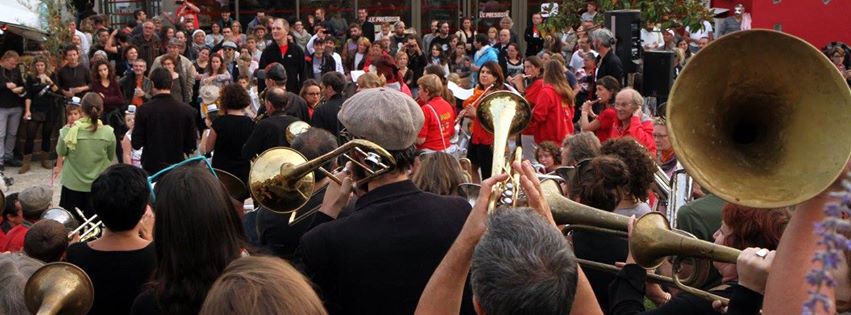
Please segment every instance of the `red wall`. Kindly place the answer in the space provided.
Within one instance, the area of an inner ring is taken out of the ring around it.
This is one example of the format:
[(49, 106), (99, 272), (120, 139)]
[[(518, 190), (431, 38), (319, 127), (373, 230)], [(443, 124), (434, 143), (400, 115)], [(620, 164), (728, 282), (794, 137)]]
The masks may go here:
[(753, 19), (752, 28), (774, 29), (775, 24), (781, 24), (783, 32), (800, 37), (820, 49), (833, 41), (840, 41), (851, 44), (851, 7), (851, 1), (845, 0), (832, 0), (826, 5), (823, 0), (782, 0), (776, 5), (773, 0), (714, 0), (712, 5), (716, 7), (731, 8), (735, 3), (742, 2), (746, 7), (746, 11), (751, 13)]

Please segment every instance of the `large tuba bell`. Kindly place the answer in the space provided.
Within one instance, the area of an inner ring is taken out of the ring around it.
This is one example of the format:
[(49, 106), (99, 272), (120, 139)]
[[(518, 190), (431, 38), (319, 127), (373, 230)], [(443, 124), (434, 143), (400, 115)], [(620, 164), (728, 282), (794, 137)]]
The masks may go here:
[[(358, 181), (356, 185), (365, 183), (377, 176), (386, 173), (395, 165), (395, 160), (390, 153), (375, 143), (360, 139), (356, 139), (346, 143), (334, 150), (309, 161), (297, 151), (290, 148), (280, 147), (269, 149), (256, 158), (251, 167), (249, 174), (249, 190), (254, 200), (268, 210), (281, 214), (289, 214), (304, 206), (311, 197), (315, 183), (313, 172), (317, 169), (339, 184), (341, 182), (333, 174), (321, 167), (341, 155), (363, 170), (367, 173), (367, 177)], [(351, 151), (361, 156), (368, 166), (359, 162), (350, 156)]]
[(773, 208), (793, 205), (809, 199), (826, 189), (841, 173), (851, 154), (851, 127), (851, 91), (837, 70), (820, 51), (797, 37), (771, 30), (749, 30), (726, 35), (706, 47), (691, 59), (672, 87), (667, 107), (667, 122), (671, 142), (678, 159), (699, 184), (728, 202), (756, 208)]
[[(522, 96), (510, 91), (496, 91), (488, 94), (480, 100), (476, 111), (476, 115), (483, 128), (494, 135), (493, 157), (491, 177), (504, 173), (512, 174), (510, 161), (506, 162), (505, 153), (509, 137), (521, 132), (531, 122), (531, 106)], [(508, 181), (494, 185), (493, 192), (488, 208), (490, 212), (496, 207), (498, 198), (502, 204), (513, 204), (517, 200), (516, 196), (519, 191), (519, 177), (515, 173)], [(515, 160), (519, 160), (522, 156), (522, 151), (518, 147), (513, 155)]]
[(87, 274), (80, 268), (72, 264), (61, 262), (53, 262), (45, 265), (38, 269), (27, 281), (24, 292), (26, 306), (31, 313), (41, 315), (52, 315), (56, 314), (69, 315), (82, 315), (88, 313), (93, 304), (94, 294), (93, 284)]

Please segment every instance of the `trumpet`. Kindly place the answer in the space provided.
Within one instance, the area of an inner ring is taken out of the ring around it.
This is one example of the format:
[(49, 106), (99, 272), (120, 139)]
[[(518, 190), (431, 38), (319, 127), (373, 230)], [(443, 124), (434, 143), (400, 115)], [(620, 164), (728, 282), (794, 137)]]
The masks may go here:
[(55, 207), (49, 209), (42, 213), (41, 220), (52, 220), (61, 223), (69, 232), (67, 236), (69, 239), (73, 238), (75, 234), (80, 233), (80, 241), (83, 242), (91, 240), (100, 236), (103, 228), (103, 224), (102, 221), (96, 221), (99, 215), (95, 214), (87, 220), (81, 210), (75, 207), (75, 210), (80, 218), (84, 218), (85, 222), (79, 223), (71, 212), (61, 207)]
[[(85, 229), (80, 235), (80, 242), (85, 242), (94, 239), (98, 238), (102, 233), (104, 226), (102, 221), (95, 221), (99, 215), (95, 214), (86, 220), (78, 227), (69, 233), (69, 238), (73, 237), (74, 234), (79, 232), (84, 229)], [(86, 218), (84, 213), (78, 208), (75, 208), (75, 210), (81, 218)]]
[[(392, 155), (380, 146), (367, 140), (357, 139), (348, 142), (334, 150), (309, 161), (299, 152), (290, 148), (282, 147), (273, 148), (264, 152), (254, 160), (249, 173), (249, 190), (255, 201), (268, 210), (280, 214), (291, 214), (290, 223), (296, 220), (296, 211), (304, 206), (312, 195), (315, 184), (313, 172), (318, 170), (340, 185), (342, 181), (322, 166), (341, 156), (364, 170), (367, 176), (357, 181), (355, 185), (362, 185), (391, 170), (396, 162)], [(364, 160), (363, 164), (348, 154), (353, 153)]]
[(507, 145), (510, 136), (517, 134), (527, 127), (531, 120), (531, 106), (525, 98), (513, 92), (507, 91), (495, 91), (482, 97), (476, 110), (476, 116), (483, 128), (494, 135), (493, 161), (491, 177), (497, 176), (503, 173), (511, 174), (508, 180), (494, 185), (488, 207), (488, 211), (493, 211), (497, 203), (515, 205), (517, 200), (516, 196), (519, 192), (519, 175), (512, 171), (510, 163), (514, 161), (520, 161), (522, 157), (522, 150), (519, 146), (515, 151), (511, 161), (506, 161), (505, 152)]

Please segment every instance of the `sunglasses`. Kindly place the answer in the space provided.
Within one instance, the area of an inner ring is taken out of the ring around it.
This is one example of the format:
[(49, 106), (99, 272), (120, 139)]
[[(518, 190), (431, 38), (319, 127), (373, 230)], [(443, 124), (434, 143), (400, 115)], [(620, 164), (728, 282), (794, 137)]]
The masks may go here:
[(200, 155), (195, 157), (187, 159), (183, 161), (169, 166), (161, 170), (153, 175), (148, 177), (148, 186), (151, 196), (151, 204), (154, 204), (156, 201), (156, 197), (154, 187), (157, 181), (165, 174), (173, 170), (178, 167), (200, 161), (203, 161), (209, 171), (217, 178), (219, 178), (212, 166), (209, 160)]

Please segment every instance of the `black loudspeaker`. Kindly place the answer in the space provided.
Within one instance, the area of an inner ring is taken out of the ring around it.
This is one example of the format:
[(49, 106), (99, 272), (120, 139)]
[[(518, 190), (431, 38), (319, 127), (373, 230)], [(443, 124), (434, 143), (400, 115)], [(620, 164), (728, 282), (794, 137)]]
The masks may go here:
[(639, 63), (642, 55), (641, 48), (641, 40), (640, 35), (641, 25), (640, 10), (615, 10), (605, 12), (605, 25), (614, 35), (617, 41), (616, 43), (615, 52), (622, 62), (625, 73), (633, 73), (637, 72)]
[(655, 97), (661, 101), (666, 100), (673, 84), (675, 72), (675, 53), (671, 51), (645, 51), (643, 58), (643, 67), (642, 94), (646, 97)]

